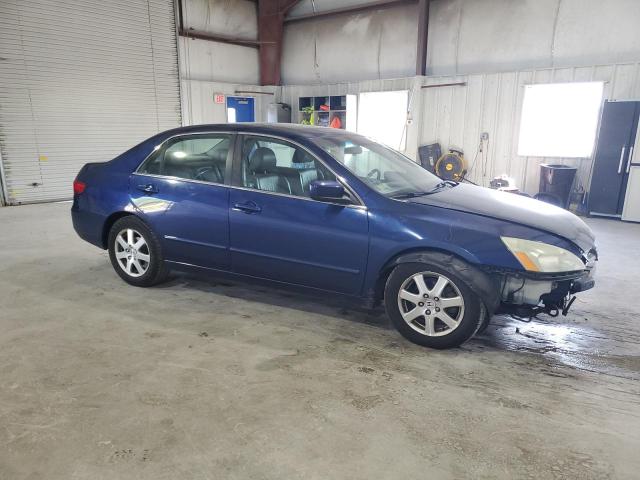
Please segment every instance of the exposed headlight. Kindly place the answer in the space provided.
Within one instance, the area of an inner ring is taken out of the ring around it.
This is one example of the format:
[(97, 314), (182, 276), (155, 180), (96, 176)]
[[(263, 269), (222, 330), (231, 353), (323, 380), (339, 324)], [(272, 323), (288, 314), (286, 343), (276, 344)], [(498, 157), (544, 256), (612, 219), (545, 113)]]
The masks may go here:
[(580, 258), (565, 249), (544, 243), (517, 238), (509, 237), (500, 237), (509, 250), (527, 271), (548, 273), (576, 271), (586, 269), (585, 265)]

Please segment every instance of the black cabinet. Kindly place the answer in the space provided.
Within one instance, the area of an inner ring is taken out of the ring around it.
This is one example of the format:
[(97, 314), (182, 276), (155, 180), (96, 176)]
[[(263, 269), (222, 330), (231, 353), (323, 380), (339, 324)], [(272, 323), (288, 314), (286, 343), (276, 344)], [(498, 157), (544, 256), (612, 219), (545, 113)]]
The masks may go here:
[(590, 214), (598, 216), (620, 217), (622, 212), (629, 172), (628, 166), (630, 162), (640, 114), (640, 101), (606, 101), (603, 109), (594, 161), (588, 204)]

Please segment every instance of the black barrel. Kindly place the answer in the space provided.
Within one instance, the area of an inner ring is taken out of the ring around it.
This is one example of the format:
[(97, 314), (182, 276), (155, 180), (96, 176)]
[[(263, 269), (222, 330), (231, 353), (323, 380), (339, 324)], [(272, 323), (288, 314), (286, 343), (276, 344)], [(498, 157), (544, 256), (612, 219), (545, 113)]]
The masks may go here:
[(558, 205), (568, 209), (570, 196), (577, 169), (578, 168), (562, 165), (540, 164), (540, 176), (539, 193), (540, 197), (557, 197)]

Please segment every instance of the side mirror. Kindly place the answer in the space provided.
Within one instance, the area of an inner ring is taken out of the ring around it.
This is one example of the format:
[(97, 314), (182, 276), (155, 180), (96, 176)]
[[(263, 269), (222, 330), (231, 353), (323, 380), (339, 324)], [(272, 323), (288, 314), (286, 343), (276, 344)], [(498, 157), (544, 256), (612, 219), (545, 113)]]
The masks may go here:
[(310, 197), (315, 200), (329, 202), (344, 204), (351, 203), (345, 196), (345, 191), (343, 185), (336, 181), (322, 180), (316, 180), (310, 183)]

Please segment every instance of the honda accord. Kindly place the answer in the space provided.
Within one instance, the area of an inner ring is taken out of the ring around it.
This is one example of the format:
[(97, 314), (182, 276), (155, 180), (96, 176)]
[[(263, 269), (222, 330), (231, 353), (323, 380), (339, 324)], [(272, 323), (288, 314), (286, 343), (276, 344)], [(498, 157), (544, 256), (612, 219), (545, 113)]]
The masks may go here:
[(157, 134), (110, 161), (84, 165), (74, 182), (73, 226), (81, 238), (107, 251), (116, 274), (133, 286), (148, 287), (163, 281), (171, 270), (193, 270), (261, 279), (356, 299), (371, 307), (382, 302), (395, 328), (410, 341), (433, 348), (447, 348), (462, 344), (487, 325), (492, 315), (503, 312), (521, 317), (566, 314), (576, 293), (592, 288), (597, 255), (593, 233), (581, 219), (566, 210), (526, 197), (467, 184), (441, 180), (404, 155), (357, 134), (329, 128), (290, 125), (228, 124), (183, 127)]

